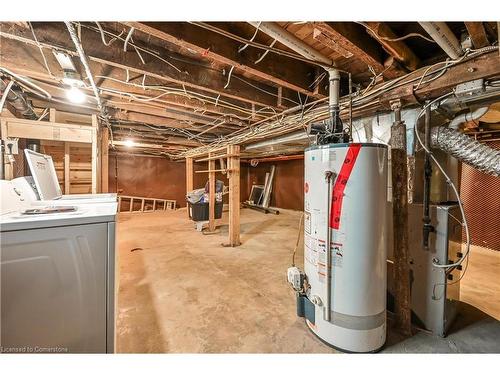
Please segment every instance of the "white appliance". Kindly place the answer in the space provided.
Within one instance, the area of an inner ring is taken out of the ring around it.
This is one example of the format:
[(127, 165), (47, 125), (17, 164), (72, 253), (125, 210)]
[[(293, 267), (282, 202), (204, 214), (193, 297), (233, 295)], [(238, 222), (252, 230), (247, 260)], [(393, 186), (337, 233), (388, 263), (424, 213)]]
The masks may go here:
[[(297, 296), (297, 309), (299, 316), (303, 316), (312, 332), (329, 345), (346, 352), (371, 352), (379, 350), (386, 341), (386, 291), (387, 279), (386, 268), (387, 234), (386, 214), (387, 208), (387, 146), (381, 144), (357, 143), (342, 143), (313, 146), (305, 150), (304, 265), (305, 271), (303, 286)], [(295, 283), (302, 278), (291, 268), (289, 279)]]
[(12, 180), (16, 188), (22, 192), (26, 199), (30, 200), (36, 205), (46, 205), (50, 204), (61, 205), (67, 205), (89, 203), (89, 204), (100, 203), (109, 203), (118, 201), (116, 193), (86, 194), (79, 194), (63, 195), (58, 180), (54, 164), (51, 156), (35, 152), (25, 148), (25, 156), (31, 172), (32, 177), (22, 177)]
[(23, 214), (28, 208), (44, 209), (39, 205), (35, 206), (18, 191), (12, 181), (0, 182), (1, 195), (0, 218), (1, 246), (0, 258), (1, 268), (1, 305), (0, 346), (3, 352), (45, 353), (49, 352), (78, 353), (110, 353), (114, 352), (115, 312), (115, 227), (117, 203), (82, 204), (74, 205), (75, 211), (33, 215)]

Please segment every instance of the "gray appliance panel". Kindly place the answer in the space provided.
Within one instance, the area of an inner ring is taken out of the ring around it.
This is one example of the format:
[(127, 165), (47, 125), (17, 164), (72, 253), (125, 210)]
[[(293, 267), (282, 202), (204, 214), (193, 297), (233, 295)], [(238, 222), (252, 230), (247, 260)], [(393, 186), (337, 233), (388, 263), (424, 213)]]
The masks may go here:
[(117, 310), (117, 301), (118, 283), (119, 272), (115, 271), (118, 264), (115, 239), (116, 239), (116, 226), (115, 222), (110, 222), (108, 225), (108, 253), (106, 266), (107, 268), (107, 294), (106, 298), (107, 308), (107, 330), (106, 334), (107, 338), (107, 353), (115, 353), (116, 338), (115, 336), (116, 324), (115, 314)]
[[(435, 232), (431, 233), (429, 239), (429, 251), (423, 248), (422, 226), (423, 204), (408, 204), (409, 229), (408, 238), (409, 243), (411, 279), (411, 306), (414, 318), (421, 326), (439, 336), (445, 336), (457, 313), (457, 303), (459, 299), (460, 285), (458, 281), (461, 272), (457, 270), (452, 271), (453, 279), (448, 280), (443, 270), (437, 268), (432, 265), (433, 258), (437, 258), (440, 264), (445, 264), (448, 260), (457, 261), (457, 253), (461, 251), (461, 235), (460, 212), (457, 205), (431, 205), (431, 223), (435, 228)], [(392, 293), (394, 283), (393, 278), (393, 265), (388, 263), (388, 290)], [(392, 251), (387, 256), (392, 260)]]
[(1, 326), (0, 345), (4, 348), (14, 347), (45, 348), (59, 348), (67, 352), (106, 353), (107, 285), (108, 223), (97, 224), (8, 232), (2, 233), (1, 264)]

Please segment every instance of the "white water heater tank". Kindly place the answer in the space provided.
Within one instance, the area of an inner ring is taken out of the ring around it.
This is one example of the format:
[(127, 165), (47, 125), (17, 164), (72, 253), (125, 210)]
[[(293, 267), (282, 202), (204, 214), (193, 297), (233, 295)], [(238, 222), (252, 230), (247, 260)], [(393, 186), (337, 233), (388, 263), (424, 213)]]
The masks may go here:
[(386, 217), (387, 203), (387, 145), (368, 143), (343, 143), (309, 147), (305, 152), (305, 174), (304, 265), (306, 277), (306, 302), (314, 306), (313, 315), (306, 316), (306, 323), (313, 333), (329, 345), (347, 352), (376, 352), (384, 345), (386, 337), (386, 265), (387, 231)]

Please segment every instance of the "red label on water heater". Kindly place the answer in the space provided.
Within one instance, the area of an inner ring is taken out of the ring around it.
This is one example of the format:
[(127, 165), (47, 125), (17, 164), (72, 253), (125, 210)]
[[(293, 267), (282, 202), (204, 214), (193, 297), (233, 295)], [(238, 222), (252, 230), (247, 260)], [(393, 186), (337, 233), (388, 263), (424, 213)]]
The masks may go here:
[(332, 229), (339, 229), (340, 225), (340, 221), (344, 191), (353, 169), (361, 147), (361, 144), (351, 144), (348, 149), (346, 156), (343, 163), (339, 174), (336, 179), (335, 183), (332, 190), (330, 216), (330, 220), (329, 224)]

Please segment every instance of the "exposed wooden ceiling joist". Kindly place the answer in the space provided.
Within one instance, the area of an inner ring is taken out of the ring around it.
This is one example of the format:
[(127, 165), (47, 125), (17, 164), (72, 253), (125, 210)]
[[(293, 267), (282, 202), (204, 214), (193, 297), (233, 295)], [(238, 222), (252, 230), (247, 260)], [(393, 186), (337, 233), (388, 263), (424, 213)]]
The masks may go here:
[[(252, 105), (241, 103), (237, 105), (229, 99), (220, 99), (217, 105), (211, 104), (209, 99), (201, 97), (197, 99), (194, 95), (187, 95), (180, 91), (176, 95), (177, 91), (162, 89), (161, 82), (155, 79), (146, 80), (146, 85), (152, 89), (143, 87), (142, 76), (129, 77), (129, 82), (126, 82), (127, 76), (125, 71), (99, 63), (91, 61), (90, 66), (99, 89), (103, 90), (106, 95), (113, 95), (131, 99), (135, 96), (145, 98), (161, 96), (152, 102), (159, 103), (167, 108), (186, 109), (186, 114), (192, 113), (196, 115), (202, 113), (229, 116), (241, 119), (252, 119)], [(47, 64), (54, 76), (49, 75), (43, 62), (38, 47), (26, 44), (20, 44), (16, 41), (2, 38), (2, 48), (0, 52), (2, 66), (22, 75), (52, 83), (54, 85), (60, 85), (60, 79), (63, 73), (60, 67), (50, 53), (46, 55)], [(257, 112), (254, 117), (259, 120), (261, 113)], [(126, 93), (121, 96), (121, 92)]]
[[(187, 22), (125, 22), (125, 24), (147, 34), (179, 47), (190, 51), (205, 59), (229, 66), (234, 66), (236, 69), (263, 80), (285, 88), (318, 98), (324, 97), (309, 87), (314, 79), (314, 68), (308, 64), (291, 60), (285, 57), (273, 54), (256, 64), (263, 52), (251, 47), (239, 52), (241, 44), (216, 33), (202, 29)], [(229, 23), (219, 23), (217, 26), (224, 27)]]
[(470, 36), (474, 47), (476, 49), (485, 47), (489, 45), (489, 43), (485, 29), (482, 22), (465, 22), (465, 25)]
[(314, 27), (337, 44), (341, 48), (352, 53), (352, 58), (358, 59), (362, 61), (367, 65), (372, 67), (376, 73), (381, 73), (388, 78), (394, 78), (404, 73), (394, 67), (388, 67), (384, 66), (383, 51), (379, 50), (369, 37), (362, 26), (351, 22), (313, 22)]
[(399, 62), (406, 68), (411, 71), (416, 70), (420, 64), (420, 60), (415, 54), (402, 40), (393, 40), (398, 38), (396, 35), (386, 23), (380, 22), (366, 22), (370, 34), (381, 44), (385, 51)]
[[(226, 97), (261, 106), (276, 107), (277, 89), (259, 82), (250, 82), (254, 87), (248, 85), (237, 79), (232, 79), (229, 86), (227, 85), (228, 77), (224, 77), (221, 72), (189, 64), (176, 62), (177, 69), (145, 53), (141, 55), (145, 63), (143, 64), (140, 56), (133, 49), (125, 52), (119, 44), (113, 44), (109, 46), (104, 45), (99, 34), (82, 26), (82, 44), (89, 60), (126, 70), (130, 72), (148, 76), (167, 82), (210, 93), (214, 96)], [(58, 49), (75, 56), (74, 48), (68, 34), (63, 24), (50, 22), (41, 24), (33, 23), (37, 38), (44, 49)], [(12, 25), (8, 28), (2, 27), (0, 37), (14, 39), (36, 46), (36, 44), (28, 30)]]

